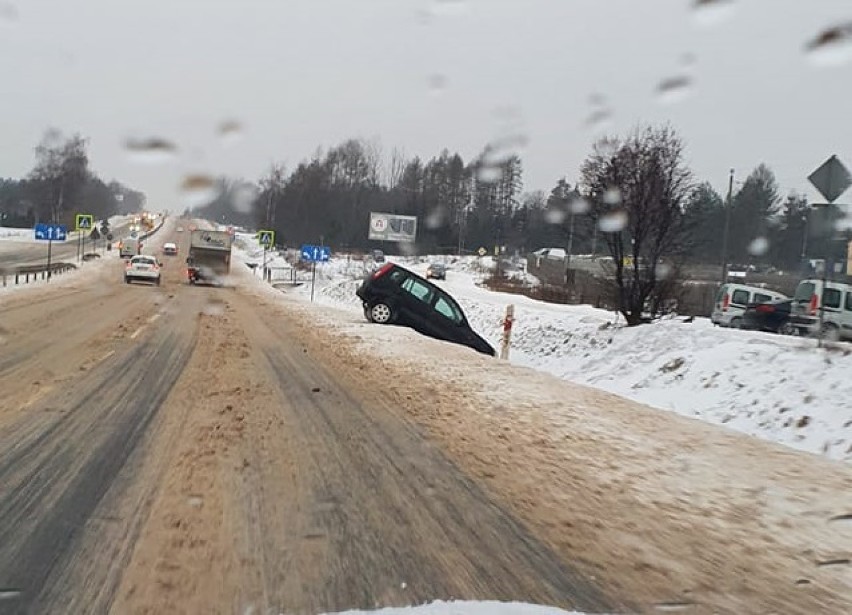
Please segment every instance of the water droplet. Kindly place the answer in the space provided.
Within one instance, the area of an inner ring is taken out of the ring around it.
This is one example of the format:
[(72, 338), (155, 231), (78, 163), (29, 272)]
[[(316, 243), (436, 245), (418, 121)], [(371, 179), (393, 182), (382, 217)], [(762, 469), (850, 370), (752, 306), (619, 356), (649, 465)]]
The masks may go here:
[(11, 22), (9, 23), (18, 21), (19, 17), (18, 9), (15, 5), (10, 2), (0, 2), (0, 21)]
[(658, 263), (655, 269), (655, 272), (657, 279), (662, 280), (668, 279), (672, 275), (674, 271), (673, 267), (666, 263)]
[(435, 95), (441, 94), (446, 90), (448, 81), (447, 77), (444, 74), (436, 73), (429, 76), (429, 88), (431, 93)]
[(692, 6), (695, 23), (700, 26), (709, 27), (717, 26), (731, 18), (736, 11), (737, 5), (736, 0), (694, 0)]
[(591, 106), (596, 107), (602, 107), (606, 106), (606, 100), (605, 96), (599, 93), (593, 93), (589, 95), (589, 102)]
[(203, 504), (203, 498), (200, 496), (192, 496), (188, 498), (188, 503), (191, 507), (196, 508), (200, 508)]
[(686, 75), (680, 75), (662, 80), (657, 86), (656, 91), (658, 101), (663, 104), (676, 104), (686, 99), (691, 94), (694, 84), (692, 78)]
[(186, 207), (200, 207), (208, 204), (217, 198), (220, 194), (220, 187), (217, 181), (213, 178), (209, 176), (200, 174), (186, 175), (180, 185), (180, 190)]
[(567, 217), (566, 212), (556, 208), (546, 209), (544, 216), (545, 220), (548, 224), (552, 224), (557, 225), (563, 223)]
[(400, 586), (401, 588), (401, 589), (405, 590), (407, 588), (407, 584), (406, 582), (402, 582)]
[(627, 213), (623, 210), (618, 210), (616, 211), (610, 212), (602, 216), (599, 221), (598, 226), (601, 231), (607, 233), (616, 233), (622, 231), (627, 226), (628, 218)]
[(239, 121), (232, 119), (221, 122), (217, 131), (222, 142), (226, 144), (232, 144), (242, 138), (244, 130), (243, 126)]
[(493, 141), (487, 145), (483, 160), (484, 164), (491, 166), (500, 166), (514, 156), (523, 154), (523, 149), (529, 144), (529, 138), (523, 134), (512, 134)]
[(592, 130), (599, 131), (607, 129), (612, 126), (613, 120), (613, 115), (610, 109), (606, 108), (602, 108), (593, 111), (587, 119), (585, 125)]
[(480, 166), (477, 170), (476, 176), (478, 181), (488, 184), (498, 182), (502, 176), (502, 171), (499, 167), (486, 165), (484, 166)]
[(178, 150), (177, 146), (172, 142), (162, 138), (156, 137), (148, 138), (127, 138), (124, 143), (124, 148), (134, 162), (154, 164), (164, 163), (172, 161), (176, 157)]
[(237, 186), (232, 190), (231, 195), (232, 205), (235, 210), (241, 213), (250, 213), (253, 205), (259, 194), (257, 187), (251, 184), (245, 183)]
[(439, 206), (428, 214), (425, 219), (425, 224), (427, 228), (434, 230), (442, 227), (445, 223), (447, 219), (447, 214), (445, 209)]
[(847, 23), (830, 27), (824, 30), (806, 45), (806, 51), (812, 63), (817, 66), (824, 67), (838, 66), (848, 63), (852, 58), (852, 23)]
[(770, 245), (770, 241), (765, 237), (761, 236), (756, 238), (750, 243), (748, 247), (748, 251), (751, 255), (756, 256), (760, 256), (764, 255), (768, 252)]
[(569, 210), (576, 215), (581, 215), (585, 214), (590, 211), (591, 207), (591, 203), (586, 199), (579, 196), (575, 196), (570, 200), (569, 205)]
[(616, 187), (609, 187), (604, 194), (602, 199), (605, 204), (610, 205), (619, 205), (622, 201), (622, 195), (620, 190)]

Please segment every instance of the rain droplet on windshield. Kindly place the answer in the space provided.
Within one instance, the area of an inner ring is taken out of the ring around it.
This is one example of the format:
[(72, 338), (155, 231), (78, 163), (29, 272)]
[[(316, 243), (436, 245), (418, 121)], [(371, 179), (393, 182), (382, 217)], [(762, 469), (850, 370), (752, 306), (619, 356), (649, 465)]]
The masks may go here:
[(444, 92), (447, 86), (448, 80), (446, 76), (439, 73), (434, 74), (430, 75), (428, 80), (430, 92), (433, 94), (440, 94)]
[(586, 120), (585, 125), (592, 130), (598, 131), (607, 129), (613, 124), (613, 115), (610, 109), (606, 108), (600, 108), (593, 111)]
[(484, 165), (479, 167), (476, 172), (477, 180), (483, 183), (496, 183), (502, 178), (502, 171), (499, 166)]
[(221, 122), (218, 128), (218, 133), (222, 141), (228, 143), (233, 143), (241, 138), (244, 130), (243, 126), (239, 121), (231, 119)]
[(603, 202), (608, 205), (617, 205), (621, 203), (622, 199), (622, 195), (620, 190), (616, 187), (612, 187), (607, 189), (603, 196)]
[(15, 22), (18, 20), (19, 16), (18, 10), (16, 6), (10, 2), (4, 2), (0, 1), (0, 21), (11, 22)]
[(483, 159), (484, 163), (489, 166), (497, 166), (504, 163), (514, 156), (522, 154), (524, 149), (529, 143), (529, 138), (523, 134), (511, 134), (493, 141), (489, 143)]
[(701, 26), (716, 26), (722, 23), (731, 17), (736, 12), (737, 4), (735, 0), (693, 0), (692, 6), (695, 23)]
[(438, 206), (425, 217), (425, 224), (427, 228), (432, 230), (440, 228), (444, 225), (447, 219), (447, 213), (445, 208)]
[(601, 231), (607, 233), (616, 233), (622, 231), (627, 225), (628, 218), (627, 213), (623, 210), (618, 210), (616, 211), (610, 212), (602, 216), (599, 221), (598, 226)]
[(232, 190), (231, 197), (232, 205), (235, 210), (241, 213), (250, 213), (251, 209), (259, 194), (257, 187), (251, 184), (245, 183), (237, 186)]
[(544, 217), (546, 222), (550, 224), (558, 225), (563, 223), (567, 217), (565, 212), (556, 208), (552, 208), (545, 211)]
[(656, 89), (657, 98), (660, 103), (667, 104), (674, 104), (685, 100), (692, 92), (694, 85), (693, 79), (687, 75), (679, 75), (662, 80), (658, 85)]
[(185, 205), (189, 207), (199, 207), (207, 205), (218, 197), (220, 193), (220, 187), (217, 181), (213, 178), (209, 176), (200, 174), (192, 174), (184, 177), (180, 185), (180, 189)]
[(569, 210), (576, 215), (580, 215), (585, 214), (590, 211), (591, 207), (590, 202), (586, 199), (580, 196), (576, 196), (570, 200), (569, 205)]
[(765, 236), (760, 236), (756, 238), (749, 244), (748, 249), (749, 254), (756, 256), (761, 256), (765, 255), (768, 251), (770, 246), (770, 242)]
[(177, 146), (173, 143), (165, 139), (156, 137), (142, 139), (132, 138), (125, 139), (124, 148), (128, 153), (133, 161), (145, 163), (162, 163), (171, 161), (176, 157), (178, 150)]
[(662, 280), (668, 279), (672, 275), (673, 271), (672, 266), (666, 263), (658, 263), (655, 269), (656, 278)]
[(852, 22), (826, 28), (806, 45), (806, 51), (812, 63), (818, 66), (836, 66), (845, 64), (852, 60)]

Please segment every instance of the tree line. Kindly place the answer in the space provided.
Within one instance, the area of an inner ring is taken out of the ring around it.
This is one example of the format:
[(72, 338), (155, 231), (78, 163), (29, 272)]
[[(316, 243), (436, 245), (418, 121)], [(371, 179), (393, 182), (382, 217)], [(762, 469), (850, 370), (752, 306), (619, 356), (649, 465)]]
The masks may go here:
[(31, 227), (38, 222), (51, 222), (72, 225), (76, 213), (90, 213), (97, 219), (105, 219), (113, 215), (134, 212), (143, 209), (146, 201), (144, 193), (129, 188), (114, 180), (107, 182), (101, 179), (89, 166), (88, 141), (78, 133), (67, 137), (55, 130), (49, 130), (35, 149), (35, 162), (33, 168), (26, 177), (19, 179), (0, 177), (0, 225), (21, 228)]

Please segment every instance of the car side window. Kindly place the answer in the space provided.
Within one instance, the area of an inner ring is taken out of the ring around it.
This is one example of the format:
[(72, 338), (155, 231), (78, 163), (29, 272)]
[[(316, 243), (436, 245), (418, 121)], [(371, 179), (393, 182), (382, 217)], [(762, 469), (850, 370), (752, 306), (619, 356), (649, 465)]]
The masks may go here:
[(769, 295), (759, 293), (755, 293), (754, 299), (753, 303), (766, 303), (771, 301), (772, 297)]
[(845, 309), (848, 311), (852, 311), (852, 291), (846, 293), (845, 302)]
[(435, 304), (435, 310), (456, 324), (461, 324), (463, 317), (460, 309), (455, 304), (455, 303), (443, 294), (439, 294)]
[(731, 303), (741, 305), (747, 305), (749, 301), (749, 292), (745, 290), (740, 289), (734, 291), (731, 299)]
[(406, 277), (406, 273), (398, 269), (390, 273), (389, 279), (393, 282), (397, 284), (401, 284)]
[(823, 303), (826, 308), (830, 308), (839, 309), (841, 305), (841, 301), (842, 293), (840, 290), (828, 288), (824, 290), (823, 297)]
[(430, 305), (432, 298), (432, 289), (420, 281), (412, 277), (410, 277), (402, 283), (402, 289), (422, 301)]

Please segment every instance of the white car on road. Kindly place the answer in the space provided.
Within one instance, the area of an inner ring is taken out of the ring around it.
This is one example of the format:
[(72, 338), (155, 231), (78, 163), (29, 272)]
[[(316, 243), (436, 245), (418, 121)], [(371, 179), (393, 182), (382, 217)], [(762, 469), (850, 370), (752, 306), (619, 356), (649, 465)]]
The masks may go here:
[(124, 277), (127, 284), (129, 284), (133, 281), (145, 281), (152, 282), (159, 286), (161, 278), (160, 273), (161, 265), (155, 257), (146, 255), (139, 255), (131, 258), (127, 263)]

